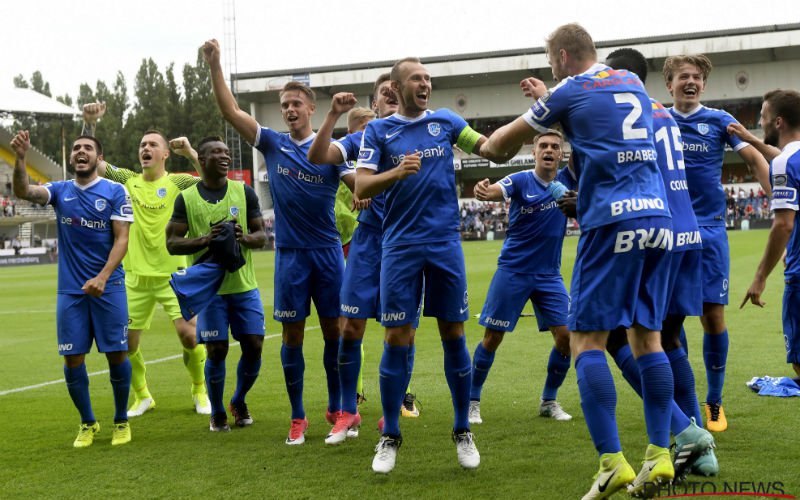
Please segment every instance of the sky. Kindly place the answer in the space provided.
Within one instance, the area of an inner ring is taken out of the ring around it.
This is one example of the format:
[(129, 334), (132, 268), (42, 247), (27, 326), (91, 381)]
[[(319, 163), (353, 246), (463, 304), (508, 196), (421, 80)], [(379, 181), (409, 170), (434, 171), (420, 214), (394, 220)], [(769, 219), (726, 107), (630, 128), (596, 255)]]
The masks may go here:
[[(10, 87), (14, 76), (21, 74), (27, 79), (38, 69), (50, 84), (54, 95), (70, 94), (74, 99), (83, 81), (94, 87), (99, 78), (111, 86), (118, 71), (123, 71), (132, 94), (135, 74), (143, 59), (152, 58), (162, 68), (174, 61), (178, 76), (184, 63), (194, 63), (198, 47), (208, 38), (219, 38), (225, 58), (225, 6), (235, 4), (236, 71), (249, 72), (399, 59), (411, 55), (423, 57), (543, 46), (545, 37), (556, 27), (567, 22), (580, 22), (597, 41), (754, 26), (800, 22), (800, 10), (794, 0), (667, 2), (660, 0), (627, 0), (599, 2), (595, 0), (561, 0), (557, 3), (531, 0), (429, 0), (425, 2), (364, 0), (27, 0), (20, 2), (3, 2), (3, 57), (0, 66), (0, 87)], [(559, 9), (547, 11), (542, 7), (558, 5)]]

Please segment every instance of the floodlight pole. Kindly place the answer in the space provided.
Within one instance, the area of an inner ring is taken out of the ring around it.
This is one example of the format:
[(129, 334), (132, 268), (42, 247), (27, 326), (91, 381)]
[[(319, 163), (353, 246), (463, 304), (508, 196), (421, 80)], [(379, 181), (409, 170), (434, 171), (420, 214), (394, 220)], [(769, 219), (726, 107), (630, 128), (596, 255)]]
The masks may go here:
[(61, 141), (62, 163), (62, 170), (63, 180), (67, 180), (66, 161), (65, 133), (64, 121), (62, 116), (61, 120)]

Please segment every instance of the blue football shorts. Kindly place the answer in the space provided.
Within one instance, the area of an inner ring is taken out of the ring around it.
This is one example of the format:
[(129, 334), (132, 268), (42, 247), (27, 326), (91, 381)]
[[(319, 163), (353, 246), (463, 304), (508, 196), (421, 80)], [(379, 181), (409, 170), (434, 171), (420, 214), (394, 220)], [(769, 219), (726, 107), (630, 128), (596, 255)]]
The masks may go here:
[(631, 219), (585, 231), (580, 236), (571, 287), (571, 301), (567, 324), (572, 332), (608, 331), (620, 327), (628, 328), (636, 324), (651, 330), (660, 331), (667, 304), (667, 290), (672, 242), (671, 219), (666, 217), (646, 217)]
[(479, 321), (481, 325), (490, 329), (507, 332), (513, 331), (527, 301), (531, 301), (540, 331), (549, 331), (550, 327), (566, 325), (569, 306), (569, 298), (560, 274), (528, 274), (518, 273), (502, 268), (498, 268), (492, 279)]
[(340, 294), (340, 314), (344, 317), (360, 319), (374, 318), (379, 319), (380, 305), (380, 281), (382, 246), (382, 235), (380, 231), (361, 223), (356, 229), (350, 243), (349, 256), (346, 263)]
[(670, 275), (667, 294), (668, 300), (667, 314), (671, 315), (692, 316), (701, 316), (703, 309), (702, 251), (701, 249), (673, 252), (670, 259)]
[(222, 295), (217, 295), (197, 316), (197, 338), (200, 343), (222, 341), (227, 341), (229, 329), (234, 339), (239, 340), (241, 335), (254, 335), (263, 336), (265, 332), (265, 318), (259, 290), (254, 289), (246, 292)]
[(57, 294), (57, 309), (56, 314), (58, 349), (59, 355), (75, 355), (89, 353), (94, 340), (100, 353), (128, 351), (128, 319), (127, 298), (124, 287), (111, 293), (105, 293), (100, 297), (93, 297), (87, 294)]
[(703, 303), (710, 303), (727, 305), (729, 297), (729, 281), (730, 261), (728, 240), (725, 226), (700, 226), (699, 228), (703, 244), (702, 257)]
[(339, 317), (340, 302), (339, 295), (341, 289), (344, 270), (344, 259), (341, 245), (331, 248), (309, 249), (276, 248), (274, 284), (274, 307), (273, 318), (280, 322), (294, 322), (302, 320), (310, 315), (310, 306), (312, 299), (320, 318), (334, 318)]
[(463, 322), (469, 318), (466, 272), (460, 239), (451, 241), (383, 247), (380, 282), (381, 324), (387, 327), (400, 326), (413, 323), (417, 316), (420, 302), (423, 301), (423, 314), (428, 317), (434, 317), (449, 322)]
[(800, 364), (800, 283), (792, 281), (786, 282), (783, 299), (783, 310), (782, 314), (785, 345), (787, 353), (787, 363)]

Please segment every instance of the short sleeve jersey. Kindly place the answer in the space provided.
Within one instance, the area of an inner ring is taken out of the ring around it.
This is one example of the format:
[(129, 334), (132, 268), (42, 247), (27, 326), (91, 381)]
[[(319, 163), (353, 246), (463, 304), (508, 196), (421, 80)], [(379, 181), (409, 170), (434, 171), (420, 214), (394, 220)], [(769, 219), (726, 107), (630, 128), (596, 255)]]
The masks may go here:
[(736, 123), (735, 119), (726, 111), (700, 106), (685, 115), (673, 107), (669, 109), (681, 131), (689, 192), (698, 224), (702, 226), (725, 226), (726, 198), (721, 182), (723, 160), (726, 144), (737, 151), (750, 145), (733, 135), (728, 134), (726, 128), (731, 123)]
[(657, 153), (657, 162), (662, 175), (667, 195), (667, 199), (673, 220), (674, 245), (673, 251), (677, 252), (702, 248), (702, 244), (696, 217), (693, 210), (688, 190), (683, 153), (683, 144), (680, 129), (670, 113), (660, 102), (651, 99), (653, 111), (653, 122), (655, 145)]
[(427, 110), (416, 118), (408, 118), (398, 114), (369, 122), (364, 133), (356, 167), (370, 169), (380, 173), (398, 166), (406, 154), (417, 153), (421, 156), (421, 167), (419, 172), (393, 184), (385, 192), (383, 231), (383, 247), (457, 240), (460, 238), (459, 229), (459, 210), (456, 190), (453, 146), (468, 126), (465, 120), (448, 109)]
[[(531, 274), (560, 274), (563, 240), (565, 235), (567, 218), (558, 207), (557, 202), (547, 190), (549, 183), (539, 178), (533, 170), (527, 170), (509, 175), (499, 181), (504, 197), (511, 202), (509, 212), (509, 224), (497, 266), (516, 273)], [(555, 178), (571, 190), (577, 189), (577, 181), (569, 168), (563, 168)]]
[[(384, 193), (381, 193), (371, 199), (370, 206), (365, 210), (360, 211), (357, 219), (360, 224), (364, 224), (378, 231), (381, 231), (382, 226), (384, 207)], [(341, 152), (345, 162), (356, 162), (358, 157), (363, 134), (363, 131), (357, 131), (342, 138), (333, 143)]]
[(800, 190), (800, 141), (795, 141), (786, 145), (780, 155), (773, 159), (770, 166), (770, 173), (772, 189), (772, 196), (771, 209), (776, 210), (788, 209), (795, 211), (795, 220), (794, 227), (787, 246), (786, 263), (784, 275), (787, 280), (795, 280), (800, 279), (800, 233), (797, 212), (800, 207), (800, 202), (797, 197)]
[(652, 104), (637, 75), (624, 70), (614, 70), (602, 64), (595, 64), (584, 73), (564, 79), (550, 91), (539, 99), (523, 117), (532, 128), (543, 131), (560, 122), (573, 150), (574, 164), (579, 178), (578, 219), (584, 231), (629, 219), (653, 216), (670, 216), (663, 182), (658, 169), (653, 141)]
[(340, 178), (354, 172), (346, 164), (336, 165), (316, 165), (307, 160), (307, 153), (316, 134), (312, 134), (302, 141), (296, 141), (287, 133), (279, 133), (265, 127), (260, 127), (256, 135), (255, 146), (264, 156), (268, 174), (270, 191), (274, 204), (276, 246), (280, 248), (312, 249), (317, 248), (333, 248), (341, 245), (336, 225), (334, 211), (335, 198)]
[[(123, 185), (102, 178), (98, 178), (86, 186), (81, 186), (73, 181), (59, 181), (44, 185), (49, 194), (48, 203), (54, 207), (57, 223), (57, 233), (59, 244), (58, 293), (71, 294), (83, 294), (82, 287), (86, 281), (97, 276), (106, 264), (114, 242), (113, 221), (133, 222), (134, 215), (128, 195)], [(105, 293), (124, 291), (124, 272), (121, 264), (112, 273), (107, 282)]]
[(136, 223), (130, 228), (128, 251), (124, 260), (124, 265), (127, 272), (142, 276), (156, 276), (167, 277), (180, 268), (185, 268), (188, 264), (185, 256), (169, 254), (166, 248), (166, 235), (165, 228), (171, 217), (175, 200), (181, 191), (198, 183), (200, 178), (187, 174), (167, 174), (153, 181), (146, 180), (143, 175), (130, 170), (107, 165), (106, 178), (124, 185), (130, 194)]

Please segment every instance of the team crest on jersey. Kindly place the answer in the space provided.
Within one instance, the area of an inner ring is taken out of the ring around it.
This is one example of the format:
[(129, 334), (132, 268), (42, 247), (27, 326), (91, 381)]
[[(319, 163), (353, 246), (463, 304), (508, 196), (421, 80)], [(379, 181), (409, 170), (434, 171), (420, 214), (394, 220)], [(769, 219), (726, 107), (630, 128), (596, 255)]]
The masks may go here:
[(98, 199), (96, 200), (95, 201), (95, 206), (96, 210), (100, 211), (104, 211), (107, 207), (107, 203), (105, 199)]
[(233, 217), (237, 217), (239, 214), (239, 208), (235, 206), (231, 206), (229, 210), (230, 215)]
[(710, 129), (708, 124), (706, 123), (699, 123), (697, 127), (699, 132), (703, 135), (707, 135), (708, 134)]
[(787, 175), (783, 174), (778, 174), (773, 176), (773, 185), (776, 186), (785, 186), (787, 185), (788, 179)]
[(165, 197), (167, 193), (167, 189), (162, 187), (163, 188), (159, 188), (156, 193), (159, 198), (163, 198)]
[(435, 122), (428, 124), (428, 132), (434, 137), (439, 135), (441, 131), (441, 127), (439, 123)]

